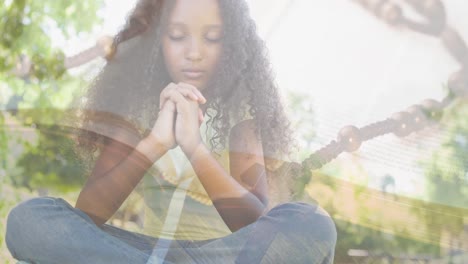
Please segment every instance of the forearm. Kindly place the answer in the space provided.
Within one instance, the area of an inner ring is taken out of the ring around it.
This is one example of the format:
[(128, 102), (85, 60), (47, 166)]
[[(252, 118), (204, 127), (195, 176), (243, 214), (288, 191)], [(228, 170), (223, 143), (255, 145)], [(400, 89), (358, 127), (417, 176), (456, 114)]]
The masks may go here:
[(115, 166), (103, 174), (96, 177), (89, 177), (95, 180), (89, 180), (83, 188), (77, 200), (76, 207), (87, 213), (97, 225), (101, 225), (107, 221), (117, 210), (134, 189), (154, 162), (164, 155), (165, 150), (157, 147), (146, 140), (142, 140), (129, 155)]
[(235, 231), (256, 221), (264, 212), (267, 206), (255, 195), (246, 189), (229, 174), (225, 170), (212, 155), (211, 151), (202, 143), (196, 149), (188, 154), (190, 160), (193, 168), (199, 179), (217, 210), (231, 231)]

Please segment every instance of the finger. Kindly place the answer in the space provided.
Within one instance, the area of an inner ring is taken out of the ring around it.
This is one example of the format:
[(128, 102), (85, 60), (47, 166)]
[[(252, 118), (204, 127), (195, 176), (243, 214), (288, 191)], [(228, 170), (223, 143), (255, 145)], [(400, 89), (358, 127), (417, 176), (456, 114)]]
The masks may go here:
[(196, 87), (192, 85), (187, 83), (179, 82), (178, 85), (184, 87), (186, 87), (192, 91), (197, 95), (199, 99), (199, 103), (204, 104), (206, 103), (206, 99), (200, 91), (200, 90), (196, 88)]
[(176, 113), (176, 107), (174, 103), (172, 101), (168, 100), (164, 105), (164, 107), (159, 111), (158, 118), (161, 122), (165, 124), (172, 129), (173, 129), (175, 123)]
[(181, 112), (185, 112), (186, 113), (190, 111), (189, 109), (190, 107), (189, 101), (187, 100), (185, 96), (184, 96), (178, 91), (174, 89), (175, 90), (170, 90), (166, 93), (167, 99), (168, 101), (172, 101), (175, 104), (177, 113)]
[(177, 89), (177, 85), (174, 83), (170, 83), (161, 91), (160, 96), (160, 100), (159, 105), (161, 110), (163, 107), (165, 102), (168, 100), (170, 91)]
[(163, 113), (174, 113), (176, 110), (175, 104), (171, 100), (167, 100), (164, 105), (161, 109), (160, 112)]
[(177, 90), (182, 94), (188, 98), (189, 98), (195, 101), (199, 101), (199, 98), (197, 94), (192, 91), (194, 90), (189, 89), (186, 87), (178, 85)]

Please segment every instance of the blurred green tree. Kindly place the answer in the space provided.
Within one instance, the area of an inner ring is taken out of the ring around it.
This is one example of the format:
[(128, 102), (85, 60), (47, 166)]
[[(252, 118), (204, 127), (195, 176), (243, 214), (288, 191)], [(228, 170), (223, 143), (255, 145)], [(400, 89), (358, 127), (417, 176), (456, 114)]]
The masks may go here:
[[(64, 182), (59, 184), (57, 176), (65, 171), (69, 173), (73, 172), (70, 161), (73, 159), (71, 149), (65, 151), (66, 147), (70, 148), (72, 142), (68, 135), (59, 127), (54, 128), (55, 132), (64, 132), (63, 136), (50, 134), (50, 127), (37, 125), (34, 119), (39, 117), (30, 114), (39, 109), (64, 109), (76, 98), (83, 85), (82, 77), (69, 75), (64, 66), (65, 55), (56, 45), (57, 39), (64, 41), (88, 34), (103, 21), (97, 14), (103, 4), (103, 0), (93, 1), (89, 0), (77, 1), (52, 1), (8, 0), (0, 4), (0, 30), (2, 34), (0, 41), (0, 116), (0, 160), (1, 168), (8, 172), (8, 177), (12, 182), (23, 186), (38, 187), (49, 182), (55, 187), (62, 186), (66, 183), (75, 183), (75, 179), (65, 176), (60, 178)], [(53, 110), (40, 115), (40, 122), (51, 125), (58, 117), (54, 114), (48, 116)], [(25, 127), (32, 125), (32, 131), (25, 132)], [(36, 140), (31, 140), (29, 133), (35, 135)], [(19, 177), (18, 174), (27, 175), (32, 178)]]
[[(463, 235), (466, 235), (465, 226), (468, 221), (468, 121), (467, 117), (468, 111), (468, 104), (464, 100), (459, 100), (446, 111), (441, 121), (444, 130), (442, 143), (432, 154), (428, 160), (424, 160), (420, 163), (425, 172), (425, 182), (426, 198), (429, 202), (434, 204), (434, 210), (416, 210), (416, 212), (433, 235), (440, 241), (441, 245), (450, 246), (448, 242), (463, 239)], [(419, 206), (415, 208), (423, 208)]]
[[(42, 108), (58, 109), (67, 107), (76, 96), (83, 83), (82, 77), (69, 75), (64, 66), (65, 55), (58, 46), (57, 41), (65, 42), (78, 36), (83, 38), (101, 24), (102, 20), (97, 14), (103, 5), (103, 0), (57, 1), (7, 0), (0, 2), (0, 172), (0, 233), (4, 233), (6, 215), (12, 206), (31, 195), (27, 189), (19, 187), (41, 188), (46, 185), (64, 191), (69, 191), (81, 179), (74, 176), (81, 169), (80, 165), (73, 161), (73, 154), (70, 148), (72, 141), (65, 127), (41, 126), (28, 114)], [(6, 249), (2, 236), (0, 236), (0, 259), (5, 263), (15, 263)], [(50, 125), (58, 117), (43, 114), (40, 121)], [(16, 183), (18, 188), (12, 188), (9, 183)]]

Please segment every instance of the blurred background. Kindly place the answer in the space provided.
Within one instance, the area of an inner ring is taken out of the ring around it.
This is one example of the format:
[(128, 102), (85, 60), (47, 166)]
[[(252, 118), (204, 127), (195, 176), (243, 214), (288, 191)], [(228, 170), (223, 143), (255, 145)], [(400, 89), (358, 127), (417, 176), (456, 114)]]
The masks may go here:
[[(430, 98), (441, 102), (450, 93), (449, 78), (460, 69), (460, 62), (448, 52), (440, 37), (421, 33), (391, 22), (383, 11), (372, 11), (372, 5), (379, 1), (327, 0), (248, 0), (252, 16), (257, 23), (259, 33), (267, 44), (278, 84), (284, 97), (284, 102), (293, 123), (299, 148), (291, 160), (300, 162), (336, 138), (341, 128), (348, 125), (360, 127), (389, 118), (394, 114)], [(338, 231), (335, 263), (468, 263), (468, 107), (466, 97), (458, 97), (443, 110), (439, 118), (427, 123), (423, 129), (401, 138), (390, 133), (365, 142), (356, 152), (342, 154), (314, 172), (309, 181), (299, 187), (304, 194), (304, 200), (317, 202), (328, 211), (335, 221)], [(123, 25), (127, 14), (134, 6), (135, 0), (112, 1), (108, 0), (52, 1), (7, 0), (0, 4), (0, 172), (0, 261), (14, 263), (5, 246), (4, 233), (7, 213), (16, 203), (35, 196), (50, 195), (63, 197), (73, 204), (85, 179), (82, 166), (74, 161), (70, 131), (53, 123), (77, 102), (89, 84), (103, 66), (106, 43)], [(468, 0), (443, 0), (448, 25), (455, 29), (462, 39), (468, 39)], [(137, 230), (141, 205), (130, 198), (111, 221), (115, 225)], [(405, 16), (417, 21), (425, 21), (410, 0), (395, 1), (402, 9)], [(44, 113), (47, 109), (64, 110)]]

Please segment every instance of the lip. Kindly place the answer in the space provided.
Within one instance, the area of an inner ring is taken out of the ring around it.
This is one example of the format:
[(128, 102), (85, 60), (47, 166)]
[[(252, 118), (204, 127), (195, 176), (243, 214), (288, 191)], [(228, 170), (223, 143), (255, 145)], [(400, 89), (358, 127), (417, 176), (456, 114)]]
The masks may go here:
[(203, 76), (204, 72), (204, 71), (196, 69), (184, 69), (182, 71), (185, 76), (190, 79), (197, 79)]

